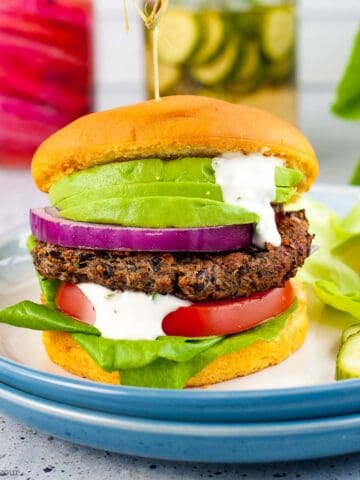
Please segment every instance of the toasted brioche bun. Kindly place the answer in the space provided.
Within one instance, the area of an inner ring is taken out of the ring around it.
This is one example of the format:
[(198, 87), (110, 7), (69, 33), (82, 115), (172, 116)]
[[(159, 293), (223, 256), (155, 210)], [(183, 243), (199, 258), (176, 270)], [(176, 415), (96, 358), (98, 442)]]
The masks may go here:
[[(288, 320), (284, 328), (277, 337), (269, 341), (260, 340), (249, 346), (237, 352), (218, 357), (187, 382), (186, 387), (195, 387), (208, 385), (250, 374), (279, 363), (288, 357), (300, 347), (305, 339), (308, 328), (308, 319), (306, 309), (306, 295), (304, 287), (300, 282), (292, 280), (298, 300), (298, 307)], [(43, 332), (43, 342), (50, 359), (70, 373), (95, 381), (113, 384), (121, 383), (120, 373), (116, 372), (108, 373), (96, 364), (92, 359), (73, 339), (68, 333), (60, 332)]]
[(158, 101), (152, 100), (137, 104), (87, 115), (71, 123), (48, 138), (38, 149), (34, 156), (32, 164), (32, 173), (36, 184), (42, 191), (47, 192), (53, 183), (63, 176), (98, 165), (118, 161), (145, 158), (171, 158), (189, 156), (201, 156), (210, 157), (227, 152), (259, 152), (266, 148), (266, 154), (282, 157), (288, 166), (295, 167), (304, 173), (304, 179), (298, 190), (304, 191), (309, 188), (318, 172), (318, 165), (316, 156), (310, 144), (303, 134), (289, 123), (267, 112), (246, 106), (232, 104), (224, 101), (203, 97), (186, 95), (166, 97)]

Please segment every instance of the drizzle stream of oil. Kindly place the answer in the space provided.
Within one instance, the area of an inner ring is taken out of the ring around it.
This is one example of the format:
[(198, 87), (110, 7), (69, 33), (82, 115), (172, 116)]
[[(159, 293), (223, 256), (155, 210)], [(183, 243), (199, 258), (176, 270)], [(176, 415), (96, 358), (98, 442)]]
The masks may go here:
[[(136, 11), (144, 23), (145, 27), (151, 31), (153, 47), (153, 60), (154, 82), (154, 96), (156, 101), (160, 101), (159, 74), (158, 51), (159, 24), (161, 17), (167, 8), (168, 4), (168, 0), (146, 0), (143, 11), (138, 5), (135, 0), (131, 0)], [(127, 0), (123, 0), (124, 15), (126, 32), (129, 32), (129, 24), (127, 8)]]

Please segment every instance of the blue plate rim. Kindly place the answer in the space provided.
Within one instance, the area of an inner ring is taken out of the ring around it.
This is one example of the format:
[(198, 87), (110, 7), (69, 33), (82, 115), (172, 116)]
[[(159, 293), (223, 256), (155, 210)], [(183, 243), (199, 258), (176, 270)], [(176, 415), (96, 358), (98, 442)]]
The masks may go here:
[(337, 415), (320, 418), (250, 423), (244, 421), (228, 423), (195, 422), (135, 417), (90, 410), (86, 408), (64, 404), (27, 393), (0, 383), (0, 411), (36, 429), (55, 436), (64, 440), (99, 449), (130, 455), (167, 460), (220, 463), (256, 463), (288, 461), (324, 457), (331, 455), (348, 454), (359, 451), (358, 433), (360, 425), (360, 414)]
[(114, 385), (97, 382), (93, 382), (85, 379), (80, 380), (69, 378), (35, 369), (0, 356), (0, 367), (5, 367), (9, 371), (21, 376), (26, 376), (37, 381), (78, 390), (88, 393), (94, 393), (104, 395), (112, 395), (116, 393), (120, 395), (131, 397), (136, 396), (141, 392), (142, 398), (146, 397), (146, 400), (156, 400), (159, 398), (169, 397), (169, 399), (177, 399), (181, 395), (189, 401), (208, 399), (216, 401), (229, 399), (244, 398), (251, 399), (258, 398), (267, 399), (265, 398), (277, 399), (294, 397), (328, 393), (338, 390), (345, 393), (351, 392), (354, 390), (360, 394), (360, 379), (353, 379), (319, 385), (270, 389), (209, 391), (205, 389), (176, 389), (172, 390), (156, 388), (126, 386), (120, 385)]
[[(99, 424), (104, 420), (107, 426), (115, 425), (130, 426), (137, 425), (138, 431), (150, 430), (156, 427), (156, 433), (169, 433), (183, 437), (201, 434), (205, 436), (210, 434), (219, 435), (229, 432), (234, 435), (241, 433), (250, 436), (254, 434), (273, 434), (275, 429), (279, 429), (300, 434), (302, 429), (310, 429), (335, 428), (340, 421), (353, 426), (355, 421), (360, 422), (360, 413), (327, 417), (281, 421), (248, 423), (243, 421), (239, 422), (223, 423), (179, 421), (128, 416), (88, 409), (58, 402), (24, 392), (0, 382), (0, 397), (7, 401), (15, 403), (19, 407), (29, 408), (44, 414), (61, 415), (71, 420), (75, 420), (85, 424)], [(88, 421), (93, 419), (93, 423)]]

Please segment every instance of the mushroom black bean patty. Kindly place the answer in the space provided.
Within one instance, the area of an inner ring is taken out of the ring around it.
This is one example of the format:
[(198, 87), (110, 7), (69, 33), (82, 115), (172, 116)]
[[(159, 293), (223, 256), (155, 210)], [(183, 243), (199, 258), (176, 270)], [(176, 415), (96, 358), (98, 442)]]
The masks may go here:
[(282, 240), (281, 246), (274, 247), (268, 243), (264, 251), (254, 246), (233, 252), (209, 253), (178, 253), (118, 251), (109, 251), (67, 248), (39, 241), (32, 251), (33, 260), (37, 271), (44, 279), (57, 279), (61, 281), (74, 283), (91, 282), (102, 285), (111, 289), (140, 291), (150, 293), (168, 294), (195, 302), (199, 301), (216, 300), (245, 296), (271, 288), (280, 287), (289, 279), (295, 275), (298, 267), (302, 266), (310, 251), (312, 236), (308, 232), (308, 222), (303, 211), (278, 213), (278, 227)]

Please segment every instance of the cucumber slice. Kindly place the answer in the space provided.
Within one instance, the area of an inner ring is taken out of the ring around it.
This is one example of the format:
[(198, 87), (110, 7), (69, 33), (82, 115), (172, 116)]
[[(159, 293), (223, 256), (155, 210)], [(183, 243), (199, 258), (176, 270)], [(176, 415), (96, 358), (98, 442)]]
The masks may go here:
[[(180, 68), (173, 65), (170, 65), (159, 63), (159, 85), (160, 95), (164, 95), (174, 88), (180, 79), (181, 75), (181, 71)], [(147, 85), (148, 96), (151, 98), (154, 92), (154, 76), (152, 52), (151, 49), (147, 49), (146, 53), (147, 71)]]
[(196, 18), (190, 11), (178, 8), (170, 8), (164, 15), (159, 26), (159, 45), (158, 50), (159, 56), (159, 60), (163, 63), (171, 65), (180, 65), (186, 62), (191, 56), (197, 47), (199, 43), (201, 33), (199, 24)]
[(294, 44), (295, 36), (295, 21), (293, 12), (288, 9), (271, 9), (264, 15), (261, 35), (262, 49), (265, 56), (271, 61), (278, 61), (288, 56)]
[(286, 61), (277, 62), (269, 64), (268, 68), (268, 72), (270, 79), (274, 84), (278, 84), (288, 80), (292, 78), (294, 72), (295, 66), (295, 62), (294, 57), (291, 57), (285, 60)]
[(356, 324), (354, 325), (353, 325), (344, 330), (344, 331), (341, 338), (341, 343), (343, 343), (347, 341), (349, 337), (360, 332), (360, 324)]
[[(163, 64), (159, 64), (159, 86), (160, 94), (163, 95), (167, 94), (170, 90), (174, 88), (177, 83), (180, 79), (181, 75), (181, 71), (177, 66)], [(154, 87), (154, 78), (153, 74), (149, 74), (148, 85), (152, 96)]]
[(260, 29), (259, 25), (260, 23), (261, 15), (258, 10), (250, 9), (249, 11), (243, 10), (245, 11), (240, 11), (235, 14), (235, 22), (237, 26), (240, 30), (247, 38), (252, 39), (256, 38)]
[(360, 377), (360, 333), (349, 336), (348, 338), (341, 346), (337, 357), (336, 366), (336, 379), (339, 380), (347, 379), (356, 378)]
[(159, 64), (159, 84), (160, 94), (163, 95), (165, 94), (175, 86), (179, 80), (181, 76), (181, 70), (176, 67), (171, 65)]
[(211, 62), (191, 69), (191, 74), (194, 79), (201, 84), (208, 87), (217, 85), (226, 79), (230, 74), (232, 72), (237, 60), (238, 52), (238, 40), (237, 36), (231, 36), (223, 51)]
[(260, 55), (260, 51), (258, 43), (254, 41), (250, 41), (246, 43), (242, 62), (240, 63), (239, 68), (235, 75), (237, 80), (244, 81), (248, 80), (256, 76), (258, 72), (261, 65)]
[(228, 86), (231, 91), (244, 95), (256, 90), (263, 80), (263, 67), (261, 61), (259, 44), (255, 41), (247, 41), (244, 47), (244, 51), (236, 71), (232, 77), (231, 82)]
[(214, 58), (220, 50), (225, 40), (225, 35), (226, 31), (225, 24), (222, 19), (220, 14), (216, 12), (203, 12), (200, 17), (200, 21), (202, 36), (201, 43), (193, 58), (191, 60), (191, 65), (201, 65), (208, 62)]

